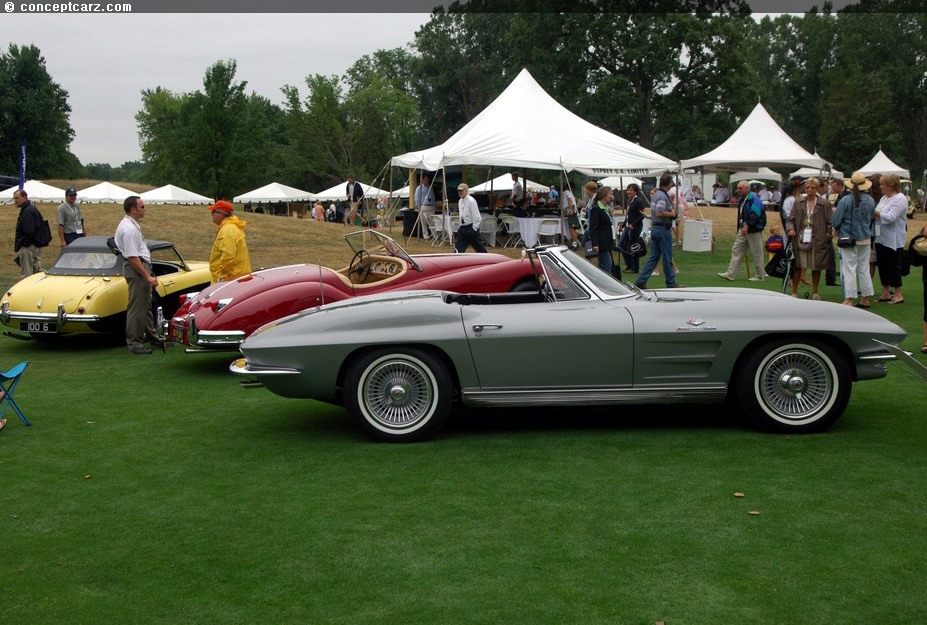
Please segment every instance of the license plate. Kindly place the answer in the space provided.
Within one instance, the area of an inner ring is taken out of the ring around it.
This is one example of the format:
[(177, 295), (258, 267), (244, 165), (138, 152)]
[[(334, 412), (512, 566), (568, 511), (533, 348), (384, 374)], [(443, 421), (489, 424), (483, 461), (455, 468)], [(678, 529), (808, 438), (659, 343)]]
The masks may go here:
[(21, 321), (19, 330), (32, 333), (57, 333), (57, 325), (55, 322), (35, 321)]

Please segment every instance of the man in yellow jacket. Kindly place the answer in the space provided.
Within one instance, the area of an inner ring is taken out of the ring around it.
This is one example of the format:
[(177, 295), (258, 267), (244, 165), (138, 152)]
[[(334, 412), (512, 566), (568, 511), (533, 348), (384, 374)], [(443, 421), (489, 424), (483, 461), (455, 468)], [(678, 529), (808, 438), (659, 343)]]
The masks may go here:
[(233, 215), (233, 205), (226, 200), (220, 200), (209, 207), (213, 221), (218, 227), (217, 235), (211, 251), (209, 265), (213, 283), (232, 280), (251, 273), (251, 265), (245, 237), (243, 230), (247, 223)]

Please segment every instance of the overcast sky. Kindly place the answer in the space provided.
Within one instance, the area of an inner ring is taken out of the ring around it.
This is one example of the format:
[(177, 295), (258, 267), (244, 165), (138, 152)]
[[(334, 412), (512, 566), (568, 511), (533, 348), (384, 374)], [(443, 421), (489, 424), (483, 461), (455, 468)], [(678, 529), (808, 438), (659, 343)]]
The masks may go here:
[(141, 90), (160, 86), (177, 93), (200, 90), (206, 68), (220, 60), (237, 60), (236, 80), (247, 82), (246, 92), (254, 91), (277, 104), (284, 102), (280, 88), (286, 84), (297, 86), (305, 98), (305, 77), (314, 74), (341, 75), (358, 59), (379, 49), (389, 49), (409, 45), (418, 27), (428, 21), (429, 14), (394, 13), (384, 14), (147, 14), (127, 15), (0, 15), (0, 44), (6, 53), (8, 44), (36, 45), (44, 56), (49, 74), (69, 95), (71, 125), (76, 134), (70, 148), (83, 164), (94, 162), (117, 165), (141, 158), (135, 115), (141, 106)]

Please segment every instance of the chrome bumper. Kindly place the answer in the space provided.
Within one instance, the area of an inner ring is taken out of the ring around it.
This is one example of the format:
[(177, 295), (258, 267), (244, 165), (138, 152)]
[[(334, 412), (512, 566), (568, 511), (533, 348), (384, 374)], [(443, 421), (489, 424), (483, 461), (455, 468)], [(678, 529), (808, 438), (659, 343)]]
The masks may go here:
[(297, 375), (302, 372), (298, 369), (281, 367), (273, 368), (265, 368), (252, 366), (244, 357), (237, 359), (230, 364), (229, 369), (231, 373), (239, 375), (256, 376), (269, 376), (292, 375)]
[(196, 327), (195, 316), (188, 315), (184, 317), (177, 317), (162, 322), (161, 326), (164, 336), (173, 342), (186, 344), (188, 347), (185, 351), (189, 353), (226, 350), (237, 350), (239, 346), (245, 339), (244, 331), (231, 330), (227, 331), (218, 331), (200, 330)]
[(0, 306), (0, 321), (7, 325), (10, 321), (31, 321), (56, 322), (59, 328), (66, 323), (92, 323), (100, 320), (99, 315), (81, 314), (75, 314), (65, 313), (64, 304), (59, 304), (56, 312), (52, 313), (29, 312), (15, 311), (11, 310), (8, 302), (4, 301)]

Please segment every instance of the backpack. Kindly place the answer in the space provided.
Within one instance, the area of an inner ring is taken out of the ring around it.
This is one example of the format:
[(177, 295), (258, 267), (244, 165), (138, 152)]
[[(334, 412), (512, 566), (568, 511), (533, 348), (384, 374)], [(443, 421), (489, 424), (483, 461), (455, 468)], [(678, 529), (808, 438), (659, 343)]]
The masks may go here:
[(34, 236), (35, 245), (38, 247), (46, 247), (51, 243), (52, 237), (49, 224), (47, 220), (42, 220), (39, 224)]

